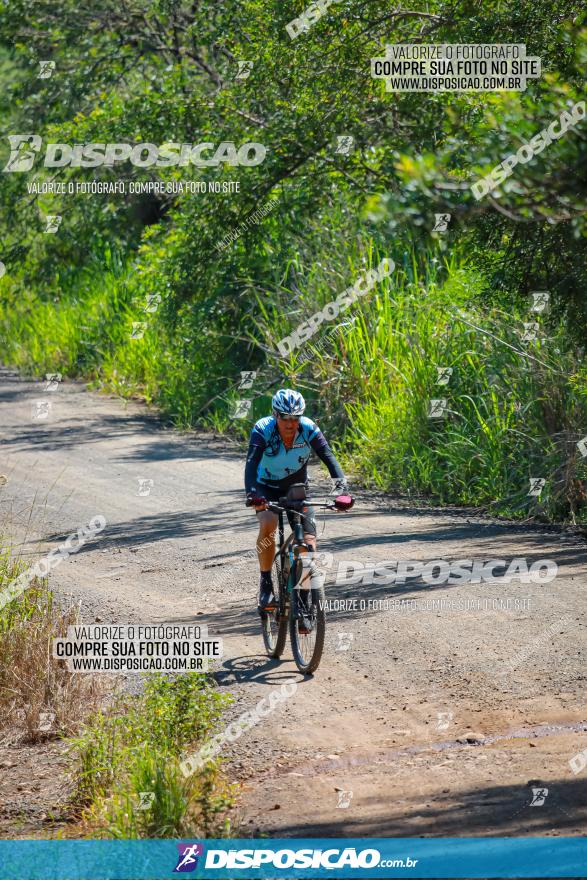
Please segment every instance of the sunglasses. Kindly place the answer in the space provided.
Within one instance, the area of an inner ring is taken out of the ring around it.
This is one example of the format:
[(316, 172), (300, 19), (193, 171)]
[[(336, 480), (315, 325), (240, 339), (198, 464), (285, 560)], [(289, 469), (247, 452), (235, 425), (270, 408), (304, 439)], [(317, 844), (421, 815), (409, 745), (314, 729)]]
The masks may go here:
[(288, 414), (281, 414), (277, 413), (277, 418), (282, 421), (289, 421), (296, 422), (300, 420), (300, 416)]

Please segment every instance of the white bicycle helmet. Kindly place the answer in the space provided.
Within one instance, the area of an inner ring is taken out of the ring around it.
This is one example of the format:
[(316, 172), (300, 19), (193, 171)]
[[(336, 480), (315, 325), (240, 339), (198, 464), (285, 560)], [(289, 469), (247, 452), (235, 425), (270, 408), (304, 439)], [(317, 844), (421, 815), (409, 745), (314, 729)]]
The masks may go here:
[(272, 399), (272, 408), (274, 414), (287, 415), (285, 414), (300, 416), (305, 412), (305, 402), (303, 397), (300, 393), (290, 389), (281, 389), (276, 392)]

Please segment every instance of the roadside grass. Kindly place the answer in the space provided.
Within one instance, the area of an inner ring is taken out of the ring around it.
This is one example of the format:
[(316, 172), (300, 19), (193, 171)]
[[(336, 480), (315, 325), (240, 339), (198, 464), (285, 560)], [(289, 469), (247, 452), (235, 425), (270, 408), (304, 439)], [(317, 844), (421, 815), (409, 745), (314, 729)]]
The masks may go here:
[(116, 705), (107, 713), (99, 712), (87, 721), (84, 731), (70, 742), (77, 762), (77, 787), (71, 799), (71, 808), (79, 816), (81, 833), (89, 837), (126, 839), (131, 838), (196, 836), (215, 837), (228, 835), (230, 828), (228, 813), (234, 802), (234, 788), (225, 781), (216, 762), (210, 762), (201, 770), (185, 778), (178, 767), (184, 755), (198, 748), (213, 731), (229, 698), (218, 692), (208, 675), (189, 672), (174, 679), (154, 674), (146, 680), (144, 693), (138, 697), (120, 696)]
[[(502, 308), (484, 303), (485, 278), (456, 249), (447, 260), (438, 247), (414, 248), (397, 242), (384, 246), (371, 238), (346, 240), (344, 229), (330, 229), (331, 247), (345, 256), (335, 261), (316, 261), (307, 242), (283, 272), (276, 269), (273, 287), (261, 291), (254, 279), (242, 278), (239, 297), (246, 305), (242, 332), (249, 361), (237, 364), (239, 369), (261, 370), (251, 393), (235, 391), (235, 370), (221, 317), (210, 317), (206, 332), (200, 331), (201, 315), (187, 303), (176, 308), (163, 299), (155, 313), (145, 311), (149, 274), (108, 251), (102, 261), (72, 278), (58, 303), (31, 295), (23, 302), (4, 297), (0, 305), (5, 360), (29, 374), (56, 372), (89, 378), (93, 387), (156, 404), (178, 428), (204, 426), (245, 440), (253, 421), (269, 411), (271, 390), (263, 384), (296, 385), (307, 397), (309, 414), (318, 419), (350, 472), (365, 486), (444, 503), (468, 504), (498, 515), (587, 522), (587, 460), (576, 445), (587, 433), (587, 374), (583, 351), (571, 344), (563, 316), (530, 313), (531, 300), (501, 293)], [(276, 356), (277, 343), (385, 256), (395, 259), (395, 271), (287, 358)], [(230, 412), (239, 396), (253, 399), (248, 417), (235, 420)], [(447, 400), (446, 417), (429, 418), (431, 400)], [(539, 322), (538, 338), (523, 341), (524, 323)], [(529, 496), (530, 478), (546, 480), (540, 496)], [(437, 384), (440, 366), (453, 369), (447, 385)], [(142, 338), (132, 338), (133, 324), (146, 324)]]
[[(218, 761), (208, 763), (202, 770), (185, 778), (178, 767), (183, 759), (201, 746), (218, 724), (229, 697), (220, 693), (208, 675), (192, 672), (171, 679), (159, 674), (146, 677), (143, 692), (137, 697), (119, 692), (119, 681), (113, 677), (69, 672), (64, 662), (52, 657), (52, 639), (67, 636), (67, 627), (81, 623), (77, 606), (61, 609), (44, 579), (34, 578), (27, 588), (0, 608), (0, 729), (22, 737), (25, 742), (39, 744), (49, 739), (63, 739), (71, 761), (72, 792), (60, 812), (69, 819), (74, 836), (113, 838), (204, 836), (224, 836), (230, 829), (228, 814), (235, 801), (235, 788), (225, 780)], [(0, 551), (0, 595), (27, 567), (4, 546)], [(59, 833), (69, 835), (69, 828)]]
[[(23, 731), (28, 742), (38, 742), (49, 737), (63, 736), (77, 731), (80, 717), (100, 701), (102, 690), (97, 680), (73, 674), (52, 658), (52, 642), (55, 637), (66, 635), (67, 626), (77, 623), (77, 608), (61, 609), (55, 602), (45, 580), (35, 579), (21, 595), (8, 602), (0, 611), (0, 729), (13, 728)], [(23, 569), (23, 565), (13, 559), (5, 548), (0, 557), (0, 594)]]
[(63, 297), (59, 300), (30, 294), (22, 300), (15, 289), (0, 302), (0, 323), (5, 360), (28, 376), (59, 372), (72, 378), (85, 377), (124, 397), (139, 395), (150, 401), (157, 394), (157, 374), (158, 352), (149, 344), (149, 334), (142, 340), (132, 338), (133, 326), (145, 321), (144, 303), (137, 299), (135, 280), (130, 267), (106, 248), (103, 265), (98, 266), (92, 263), (69, 279)]
[[(482, 306), (483, 277), (453, 258), (440, 272), (431, 259), (400, 269), (304, 345), (303, 349), (291, 354), (288, 367), (291, 383), (305, 390), (340, 440), (336, 444), (347, 466), (365, 486), (452, 503), (477, 506), (499, 515), (587, 522), (587, 460), (576, 445), (587, 433), (587, 373), (579, 352), (570, 347), (563, 321), (529, 312), (528, 303), (513, 304), (508, 312)], [(267, 336), (274, 334), (284, 302), (276, 302), (265, 314)], [(529, 495), (531, 478), (543, 478), (546, 483), (539, 497)], [(445, 417), (430, 418), (433, 400), (446, 402)], [(531, 321), (539, 323), (536, 339), (521, 339)], [(447, 384), (439, 384), (440, 368), (451, 369)], [(315, 302), (303, 310), (308, 316), (323, 304)]]

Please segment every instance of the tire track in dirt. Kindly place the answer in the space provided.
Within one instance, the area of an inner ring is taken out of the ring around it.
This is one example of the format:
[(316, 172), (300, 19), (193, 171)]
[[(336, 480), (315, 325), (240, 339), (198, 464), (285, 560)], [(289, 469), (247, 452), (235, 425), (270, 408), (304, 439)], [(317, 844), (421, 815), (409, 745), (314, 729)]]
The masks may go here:
[[(584, 704), (585, 632), (585, 547), (579, 537), (566, 531), (488, 520), (457, 510), (425, 510), (359, 493), (357, 505), (349, 516), (326, 515), (319, 526), (319, 547), (334, 554), (335, 560), (377, 564), (390, 560), (549, 558), (557, 561), (558, 577), (549, 583), (431, 585), (415, 581), (404, 585), (327, 585), (327, 596), (379, 601), (392, 597), (424, 603), (415, 611), (334, 612), (328, 616), (324, 660), (313, 679), (302, 679), (287, 649), (281, 664), (264, 657), (255, 601), (257, 580), (256, 563), (250, 553), (255, 539), (254, 515), (243, 507), (243, 452), (224, 438), (167, 430), (144, 406), (90, 393), (79, 383), (66, 383), (53, 395), (51, 417), (42, 423), (31, 418), (32, 402), (43, 396), (42, 386), (0, 374), (0, 471), (9, 477), (0, 491), (0, 518), (11, 519), (22, 555), (35, 559), (97, 513), (105, 516), (108, 524), (101, 536), (52, 572), (52, 586), (82, 603), (83, 620), (110, 623), (200, 622), (224, 640), (225, 655), (216, 676), (236, 697), (226, 722), (254, 706), (270, 689), (293, 677), (299, 683), (295, 695), (225, 750), (233, 774), (243, 782), (241, 818), (246, 829), (285, 836), (585, 834), (585, 775), (571, 773), (569, 759), (587, 747)], [(487, 610), (425, 609), (425, 600), (490, 601)], [(542, 807), (531, 807), (530, 783), (537, 780), (550, 791)], [(549, 736), (505, 736), (504, 731), (560, 726)], [(483, 747), (441, 748), (442, 744), (469, 736), (482, 737)], [(518, 608), (492, 609), (491, 599), (519, 598)], [(360, 764), (361, 755), (389, 755), (385, 764)], [(324, 488), (323, 472), (313, 467), (312, 482)], [(141, 481), (152, 481), (148, 495), (140, 494)]]

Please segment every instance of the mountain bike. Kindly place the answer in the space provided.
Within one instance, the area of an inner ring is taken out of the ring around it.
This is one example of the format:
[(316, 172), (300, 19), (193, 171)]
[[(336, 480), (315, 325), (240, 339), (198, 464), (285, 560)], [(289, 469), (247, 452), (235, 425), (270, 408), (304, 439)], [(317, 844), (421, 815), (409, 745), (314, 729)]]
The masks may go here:
[[(303, 513), (307, 508), (305, 483), (291, 485), (286, 496), (279, 498), (279, 504), (270, 503), (267, 508), (279, 515), (279, 546), (273, 562), (274, 574), (273, 580), (276, 609), (260, 612), (264, 644), (269, 657), (277, 659), (283, 654), (289, 630), (294, 660), (299, 671), (309, 675), (316, 670), (322, 657), (325, 635), (325, 595), (322, 581), (319, 587), (310, 588), (310, 569), (303, 564), (303, 557), (306, 552), (313, 552), (311, 547), (305, 543), (302, 521)], [(340, 511), (350, 509), (354, 500), (348, 496), (339, 496), (330, 503), (317, 503), (313, 501), (311, 506)], [(288, 510), (293, 513), (293, 532), (284, 541), (284, 515)]]

